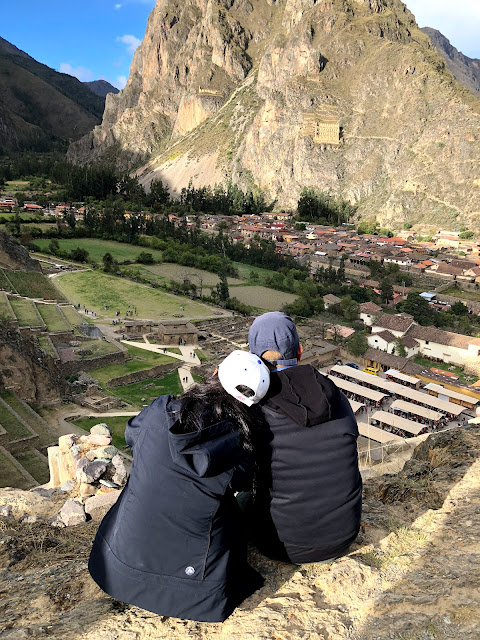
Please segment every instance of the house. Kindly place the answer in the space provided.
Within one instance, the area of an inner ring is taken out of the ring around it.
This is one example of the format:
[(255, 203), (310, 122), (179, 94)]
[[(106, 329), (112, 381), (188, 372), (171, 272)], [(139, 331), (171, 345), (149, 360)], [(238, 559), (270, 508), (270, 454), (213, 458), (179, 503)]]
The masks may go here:
[(351, 328), (341, 325), (333, 325), (327, 329), (326, 334), (329, 339), (340, 339), (345, 340), (352, 336), (355, 332), (355, 330)]
[(388, 330), (380, 331), (379, 332), (373, 333), (367, 337), (367, 341), (370, 347), (391, 353), (395, 353), (395, 349), (397, 337)]
[(377, 349), (369, 348), (363, 356), (363, 361), (365, 366), (374, 368), (382, 371), (386, 371), (391, 368), (402, 371), (408, 360), (408, 358), (399, 356)]
[(404, 313), (392, 315), (383, 313), (377, 317), (372, 327), (372, 333), (380, 332), (388, 329), (395, 337), (401, 337), (415, 324), (413, 316)]
[(371, 327), (374, 322), (374, 319), (382, 310), (380, 306), (372, 302), (366, 302), (359, 305), (359, 316), (366, 326)]
[(161, 344), (168, 345), (181, 345), (183, 344), (194, 345), (198, 344), (198, 331), (194, 325), (187, 320), (176, 320), (173, 322), (164, 322), (158, 325), (158, 338)]
[(433, 326), (425, 327), (415, 324), (408, 329), (408, 337), (416, 340), (419, 345), (419, 352), (424, 356), (440, 362), (445, 362), (461, 366), (464, 366), (469, 359), (480, 358), (480, 339), (441, 330)]
[(324, 306), (325, 304), (325, 309), (328, 309), (330, 307), (341, 303), (341, 298), (338, 297), (332, 294), (328, 294), (324, 296), (323, 295)]

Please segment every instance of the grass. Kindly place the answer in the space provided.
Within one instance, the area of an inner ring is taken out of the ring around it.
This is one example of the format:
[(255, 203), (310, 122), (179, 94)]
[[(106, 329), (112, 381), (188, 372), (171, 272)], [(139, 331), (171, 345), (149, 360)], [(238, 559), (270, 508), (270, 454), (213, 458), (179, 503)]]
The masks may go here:
[(164, 394), (181, 395), (183, 391), (177, 370), (161, 378), (152, 378), (136, 383), (120, 387), (104, 389), (106, 392), (120, 398), (129, 404), (133, 406), (141, 409), (144, 404), (148, 404), (157, 397)]
[(15, 191), (24, 190), (28, 187), (29, 183), (29, 181), (14, 180), (10, 181), (6, 181), (4, 186), (3, 189), (6, 193), (14, 192)]
[(449, 287), (451, 288), (441, 291), (441, 295), (444, 295), (458, 298), (461, 300), (468, 300), (473, 301), (480, 302), (480, 290), (463, 290), (456, 287)]
[(50, 304), (37, 304), (37, 309), (46, 325), (49, 332), (71, 331), (71, 328), (58, 309), (56, 305)]
[(50, 428), (28, 405), (26, 406), (12, 393), (7, 391), (1, 396), (6, 403), (39, 435), (39, 443), (41, 447), (56, 442), (58, 436), (53, 429)]
[(28, 429), (8, 410), (2, 405), (0, 407), (0, 425), (6, 430), (9, 442), (12, 442), (32, 435)]
[(10, 292), (11, 291), (15, 291), (15, 290), (9, 279), (7, 277), (3, 270), (0, 270), (0, 289), (6, 291)]
[[(106, 253), (110, 253), (117, 262), (129, 261), (136, 262), (137, 258), (141, 252), (147, 252), (152, 254), (155, 260), (162, 260), (162, 252), (158, 250), (150, 248), (112, 241), (92, 238), (82, 238), (74, 239), (59, 239), (59, 246), (61, 251), (69, 252), (78, 247), (89, 252), (89, 259), (97, 263), (101, 263), (103, 257)], [(45, 251), (50, 243), (50, 239), (39, 239), (34, 242), (41, 250)]]
[(128, 346), (128, 350), (132, 359), (120, 364), (109, 365), (95, 369), (89, 372), (103, 387), (110, 379), (138, 371), (151, 368), (156, 365), (172, 362), (177, 362), (177, 360), (162, 354), (158, 354), (134, 347)]
[(29, 450), (13, 454), (15, 458), (39, 484), (44, 484), (49, 481), (50, 476), (49, 471), (48, 463), (32, 450)]
[(235, 297), (242, 303), (268, 311), (278, 311), (282, 309), (283, 305), (291, 303), (298, 297), (292, 294), (275, 290), (261, 286), (246, 286), (234, 288), (230, 290), (231, 297)]
[(58, 358), (58, 354), (52, 346), (47, 336), (38, 336), (37, 341), (40, 348), (42, 349), (53, 358), (56, 359)]
[(84, 320), (72, 306), (68, 305), (61, 307), (61, 311), (67, 320), (72, 326), (76, 326), (84, 323)]
[(49, 278), (40, 273), (34, 272), (13, 272), (8, 272), (8, 278), (19, 295), (34, 298), (63, 301), (63, 297), (53, 284)]
[(115, 318), (117, 309), (125, 313), (129, 306), (136, 307), (138, 314), (135, 319), (143, 318), (156, 320), (166, 318), (170, 318), (175, 314), (180, 313), (186, 317), (208, 317), (212, 315), (212, 309), (206, 305), (192, 301), (188, 298), (171, 294), (145, 286), (140, 285), (122, 278), (107, 275), (98, 271), (83, 271), (63, 274), (57, 278), (57, 285), (71, 302), (85, 304), (89, 310), (96, 310), (98, 318)]
[(276, 271), (266, 269), (237, 262), (234, 262), (233, 265), (237, 269), (239, 274), (239, 278), (243, 280), (248, 280), (250, 272), (258, 273), (259, 279), (258, 283), (263, 283), (266, 277), (275, 275)]
[(5, 293), (1, 292), (0, 293), (0, 317), (12, 318), (12, 314), (8, 305), (7, 300)]
[(76, 351), (87, 349), (93, 352), (89, 355), (80, 355), (81, 359), (89, 359), (109, 354), (119, 352), (116, 346), (106, 340), (98, 339), (93, 339), (88, 341), (83, 341), (80, 346)]
[(20, 327), (37, 327), (43, 324), (37, 313), (35, 304), (31, 301), (23, 299), (19, 299), (11, 298), (10, 301), (13, 311), (18, 321)]
[(127, 420), (128, 422), (128, 417), (118, 416), (116, 417), (100, 418), (96, 417), (90, 418), (82, 418), (73, 422), (74, 425), (89, 432), (90, 428), (97, 424), (103, 422), (108, 425), (112, 433), (112, 444), (120, 449), (124, 448), (126, 444), (124, 436)]
[[(433, 367), (439, 369), (447, 371), (454, 374), (456, 376), (463, 382), (469, 384), (473, 381), (473, 377), (465, 375), (464, 368), (443, 362), (438, 363), (427, 359), (421, 356), (417, 356), (414, 358), (414, 362), (429, 369)], [(446, 378), (445, 382), (448, 382), (448, 378)]]
[[(202, 287), (213, 287), (219, 282), (219, 278), (217, 274), (192, 267), (188, 267), (173, 263), (165, 263), (160, 265), (145, 266), (143, 270), (150, 272), (165, 279), (170, 279), (181, 283), (186, 277), (199, 288), (200, 284), (200, 279), (202, 279)], [(240, 284), (244, 281), (235, 278), (228, 277), (229, 284)]]
[(32, 487), (32, 483), (25, 478), (15, 466), (9, 458), (0, 451), (0, 487), (6, 487), (8, 486), (26, 490)]

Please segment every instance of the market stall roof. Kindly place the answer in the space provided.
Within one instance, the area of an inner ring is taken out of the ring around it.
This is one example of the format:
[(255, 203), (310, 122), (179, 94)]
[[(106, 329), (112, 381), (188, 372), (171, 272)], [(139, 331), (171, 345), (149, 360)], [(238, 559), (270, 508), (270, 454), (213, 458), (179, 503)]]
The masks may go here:
[(479, 399), (469, 395), (463, 394), (459, 392), (449, 389), (437, 384), (433, 383), (428, 383), (424, 388), (449, 397), (450, 398), (454, 398), (462, 402), (470, 403), (472, 406), (478, 403)]
[(418, 435), (419, 432), (426, 427), (426, 425), (383, 411), (376, 411), (371, 417), (372, 420), (376, 420), (382, 423), (405, 431), (414, 435)]
[(349, 402), (352, 409), (355, 415), (358, 412), (361, 407), (365, 406), (364, 404), (351, 399), (348, 399)]
[(335, 385), (344, 391), (350, 392), (373, 401), (378, 402), (384, 399), (387, 395), (374, 390), (373, 390), (350, 381), (330, 375), (328, 377), (333, 381)]
[(395, 369), (390, 369), (385, 372), (385, 376), (386, 375), (394, 378), (408, 383), (409, 384), (417, 385), (420, 381), (418, 378), (410, 376), (399, 371)]
[(442, 418), (444, 414), (435, 410), (426, 408), (416, 404), (411, 403), (401, 400), (395, 400), (391, 406), (392, 409), (396, 409), (420, 416), (432, 421), (432, 422), (436, 422)]
[(375, 426), (364, 423), (358, 423), (358, 427), (360, 435), (370, 439), (381, 443), (392, 442), (403, 442), (404, 439), (399, 436), (395, 434), (389, 433)]

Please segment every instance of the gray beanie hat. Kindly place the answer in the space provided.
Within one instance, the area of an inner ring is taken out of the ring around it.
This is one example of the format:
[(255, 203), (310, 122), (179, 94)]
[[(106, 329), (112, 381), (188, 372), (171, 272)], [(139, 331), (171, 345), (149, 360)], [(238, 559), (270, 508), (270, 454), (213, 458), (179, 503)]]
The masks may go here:
[(250, 351), (260, 357), (266, 351), (270, 350), (279, 352), (285, 360), (296, 358), (299, 347), (299, 337), (293, 320), (285, 314), (280, 312), (268, 312), (256, 318), (252, 324), (249, 331), (248, 338)]

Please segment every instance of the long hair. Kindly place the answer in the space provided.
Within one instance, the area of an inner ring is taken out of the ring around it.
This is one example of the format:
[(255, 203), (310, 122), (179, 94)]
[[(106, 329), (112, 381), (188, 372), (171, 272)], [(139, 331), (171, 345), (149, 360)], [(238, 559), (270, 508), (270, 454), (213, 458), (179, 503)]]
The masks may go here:
[(253, 493), (255, 492), (258, 463), (258, 448), (259, 432), (265, 424), (262, 411), (258, 405), (248, 407), (234, 398), (223, 389), (217, 376), (209, 379), (206, 383), (193, 386), (182, 396), (179, 417), (180, 428), (185, 432), (193, 432), (221, 421), (228, 420), (237, 425), (240, 431), (242, 448), (247, 455), (252, 469)]

